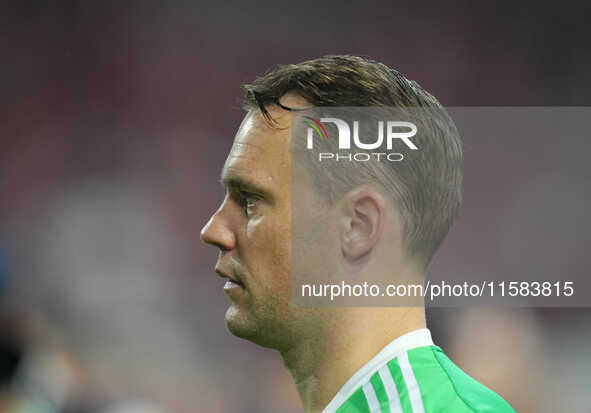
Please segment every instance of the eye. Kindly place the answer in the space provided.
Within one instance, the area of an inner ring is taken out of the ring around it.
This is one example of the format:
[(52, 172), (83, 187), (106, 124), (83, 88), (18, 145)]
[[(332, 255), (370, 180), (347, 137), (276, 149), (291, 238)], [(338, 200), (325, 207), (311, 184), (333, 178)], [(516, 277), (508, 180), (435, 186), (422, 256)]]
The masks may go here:
[(255, 194), (247, 192), (241, 191), (239, 193), (240, 202), (246, 213), (248, 215), (252, 214), (255, 210), (257, 205), (261, 198)]

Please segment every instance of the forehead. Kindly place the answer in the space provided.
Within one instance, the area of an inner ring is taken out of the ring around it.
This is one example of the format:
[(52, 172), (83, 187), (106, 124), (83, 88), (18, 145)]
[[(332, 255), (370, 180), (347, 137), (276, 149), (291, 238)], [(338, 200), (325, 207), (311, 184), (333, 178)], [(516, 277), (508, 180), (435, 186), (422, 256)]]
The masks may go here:
[(247, 178), (251, 180), (256, 180), (258, 184), (269, 184), (273, 181), (280, 179), (289, 174), (289, 151), (290, 117), (289, 112), (277, 107), (269, 108), (269, 112), (277, 124), (271, 126), (259, 110), (251, 110), (245, 117), (236, 134), (233, 144), (222, 171), (222, 180), (227, 180), (231, 178)]

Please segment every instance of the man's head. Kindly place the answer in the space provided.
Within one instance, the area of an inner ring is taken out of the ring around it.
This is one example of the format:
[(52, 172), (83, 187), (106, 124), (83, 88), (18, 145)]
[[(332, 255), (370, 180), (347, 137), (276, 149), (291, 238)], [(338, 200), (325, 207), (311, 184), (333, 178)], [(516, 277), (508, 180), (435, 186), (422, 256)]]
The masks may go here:
[[(227, 324), (234, 333), (262, 344), (277, 347), (292, 334), (302, 333), (311, 325), (321, 326), (322, 321), (313, 310), (289, 307), (291, 259), (302, 261), (311, 268), (321, 266), (326, 272), (342, 266), (353, 272), (367, 267), (368, 257), (395, 260), (388, 263), (410, 263), (423, 271), (451, 226), (459, 210), (462, 154), (457, 130), (440, 104), (417, 84), (382, 64), (353, 56), (328, 56), (294, 65), (281, 66), (244, 87), (247, 114), (238, 132), (222, 173), (222, 180), (228, 191), (224, 202), (202, 231), (203, 240), (220, 248), (218, 271), (231, 278), (236, 278), (244, 284), (227, 289), (232, 304), (226, 315)], [(416, 118), (418, 150), (402, 162), (377, 162), (326, 164), (320, 169), (316, 163), (297, 158), (297, 163), (290, 158), (290, 110), (312, 106), (372, 106), (421, 109), (425, 116)], [(298, 234), (305, 234), (306, 251), (291, 250), (293, 232), (289, 221), (296, 213), (298, 217)]]

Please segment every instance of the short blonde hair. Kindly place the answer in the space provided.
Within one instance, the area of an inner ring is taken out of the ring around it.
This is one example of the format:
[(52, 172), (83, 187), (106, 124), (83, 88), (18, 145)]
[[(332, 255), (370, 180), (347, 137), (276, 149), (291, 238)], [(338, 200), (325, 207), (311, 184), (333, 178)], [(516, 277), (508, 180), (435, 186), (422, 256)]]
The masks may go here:
[(384, 162), (340, 163), (336, 166), (319, 169), (316, 161), (314, 180), (332, 202), (341, 194), (363, 184), (375, 184), (390, 194), (398, 206), (404, 222), (403, 238), (409, 255), (416, 258), (426, 267), (449, 231), (458, 214), (461, 203), (461, 190), (463, 157), (459, 133), (448, 113), (436, 99), (415, 82), (407, 79), (397, 71), (379, 62), (356, 56), (326, 56), (320, 58), (299, 63), (279, 66), (253, 82), (244, 86), (244, 105), (247, 110), (260, 109), (267, 119), (273, 123), (266, 106), (270, 104), (279, 104), (279, 99), (288, 92), (295, 92), (316, 107), (333, 106), (366, 107), (371, 106), (406, 108), (414, 108), (414, 113), (424, 115), (415, 117), (418, 130), (425, 131), (412, 138), (421, 149), (401, 162)]

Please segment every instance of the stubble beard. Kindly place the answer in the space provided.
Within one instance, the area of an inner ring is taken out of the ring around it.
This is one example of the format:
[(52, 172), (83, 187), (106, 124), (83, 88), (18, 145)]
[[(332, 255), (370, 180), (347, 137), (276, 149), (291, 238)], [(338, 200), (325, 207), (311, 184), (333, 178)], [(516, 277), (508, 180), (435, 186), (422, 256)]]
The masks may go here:
[(279, 350), (284, 344), (286, 337), (290, 334), (289, 327), (290, 309), (288, 303), (281, 299), (267, 298), (265, 304), (253, 302), (245, 303), (232, 303), (226, 312), (225, 317), (226, 326), (232, 334), (240, 338), (248, 340), (258, 345)]

